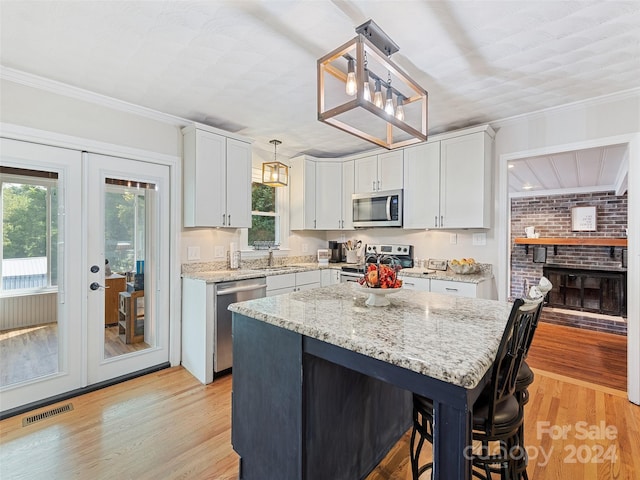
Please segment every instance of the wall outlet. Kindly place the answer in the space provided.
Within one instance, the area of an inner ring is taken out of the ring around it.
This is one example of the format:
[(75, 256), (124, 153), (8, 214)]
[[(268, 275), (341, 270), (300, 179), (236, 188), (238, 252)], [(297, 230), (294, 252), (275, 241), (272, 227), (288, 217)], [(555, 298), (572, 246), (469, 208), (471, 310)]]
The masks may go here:
[(450, 234), (450, 244), (454, 244), (453, 245), (457, 244), (457, 234)]
[(224, 247), (222, 246), (215, 246), (214, 249), (214, 257), (219, 258), (225, 257), (224, 256)]
[(302, 243), (301, 245), (301, 249), (302, 253), (304, 253), (308, 252), (308, 244), (306, 243)]
[(486, 245), (486, 233), (474, 233), (472, 237), (472, 244), (474, 245), (483, 246), (481, 245)]
[(200, 247), (198, 246), (189, 246), (187, 249), (187, 260), (198, 260), (201, 258), (200, 255)]

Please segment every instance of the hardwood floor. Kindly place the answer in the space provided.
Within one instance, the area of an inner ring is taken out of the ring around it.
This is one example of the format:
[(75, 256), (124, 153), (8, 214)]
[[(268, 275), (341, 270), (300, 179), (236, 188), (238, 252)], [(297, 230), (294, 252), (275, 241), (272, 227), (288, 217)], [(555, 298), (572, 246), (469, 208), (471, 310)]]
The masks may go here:
[[(57, 372), (58, 362), (58, 353), (57, 322), (43, 325), (17, 329), (0, 331), (0, 387), (47, 375)], [(110, 326), (105, 328), (105, 359), (120, 355), (148, 348), (150, 346), (144, 342), (129, 344), (125, 344), (118, 336), (118, 326)]]
[[(231, 376), (219, 378), (212, 385), (203, 386), (181, 367), (174, 367), (62, 402), (73, 404), (73, 410), (23, 427), (22, 420), (26, 415), (9, 418), (0, 422), (0, 479), (60, 479), (77, 478), (106, 479), (121, 478), (144, 479), (204, 479), (227, 480), (238, 478), (238, 459), (230, 444)], [(531, 399), (526, 409), (526, 443), (531, 459), (528, 471), (530, 479), (635, 479), (640, 471), (640, 407), (629, 403), (624, 392), (534, 368), (537, 377), (530, 388)], [(366, 480), (405, 480), (410, 478), (407, 432)], [(547, 361), (557, 337), (569, 344), (579, 343), (576, 338), (542, 326), (539, 332), (548, 332), (535, 339), (529, 358), (530, 364)], [(571, 364), (572, 355), (557, 363), (560, 373), (567, 375), (579, 370), (580, 365)], [(592, 378), (610, 377), (607, 363), (596, 366)], [(563, 427), (567, 432), (564, 438), (551, 436)], [(53, 405), (28, 414), (49, 410), (59, 405)], [(561, 353), (569, 347), (554, 346)], [(607, 341), (609, 336), (596, 343), (601, 346)], [(430, 453), (426, 447), (424, 461)]]
[(540, 322), (536, 331), (527, 362), (531, 367), (550, 372), (559, 373), (566, 376), (623, 391), (627, 391), (627, 337), (608, 333), (603, 333)]

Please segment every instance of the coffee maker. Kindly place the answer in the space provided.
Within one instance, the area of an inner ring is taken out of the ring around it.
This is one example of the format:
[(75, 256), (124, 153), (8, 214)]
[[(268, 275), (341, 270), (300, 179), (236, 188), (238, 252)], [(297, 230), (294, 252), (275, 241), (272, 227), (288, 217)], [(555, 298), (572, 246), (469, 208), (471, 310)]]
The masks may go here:
[(338, 263), (346, 261), (346, 254), (344, 244), (340, 242), (336, 241), (328, 241), (328, 247), (330, 252), (330, 256), (329, 263)]

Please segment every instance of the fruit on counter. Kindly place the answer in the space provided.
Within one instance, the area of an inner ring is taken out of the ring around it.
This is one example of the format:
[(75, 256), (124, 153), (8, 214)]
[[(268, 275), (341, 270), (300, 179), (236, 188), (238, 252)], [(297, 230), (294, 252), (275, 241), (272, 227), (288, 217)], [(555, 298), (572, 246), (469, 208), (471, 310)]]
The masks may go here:
[(402, 280), (398, 279), (396, 273), (395, 269), (385, 265), (370, 264), (365, 275), (359, 282), (361, 285), (365, 285), (371, 288), (400, 288), (402, 285)]
[(471, 258), (463, 258), (459, 260), (453, 259), (450, 263), (455, 266), (466, 265), (473, 265), (476, 263), (475, 259)]

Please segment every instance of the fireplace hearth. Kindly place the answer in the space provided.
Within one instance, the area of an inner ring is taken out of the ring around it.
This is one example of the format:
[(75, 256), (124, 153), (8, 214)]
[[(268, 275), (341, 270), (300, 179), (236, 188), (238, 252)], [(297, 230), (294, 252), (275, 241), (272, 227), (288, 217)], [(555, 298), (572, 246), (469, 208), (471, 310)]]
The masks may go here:
[(587, 312), (626, 317), (626, 271), (620, 271), (572, 268), (564, 266), (549, 266), (543, 268), (544, 275), (553, 283), (553, 289), (547, 294), (547, 306)]

